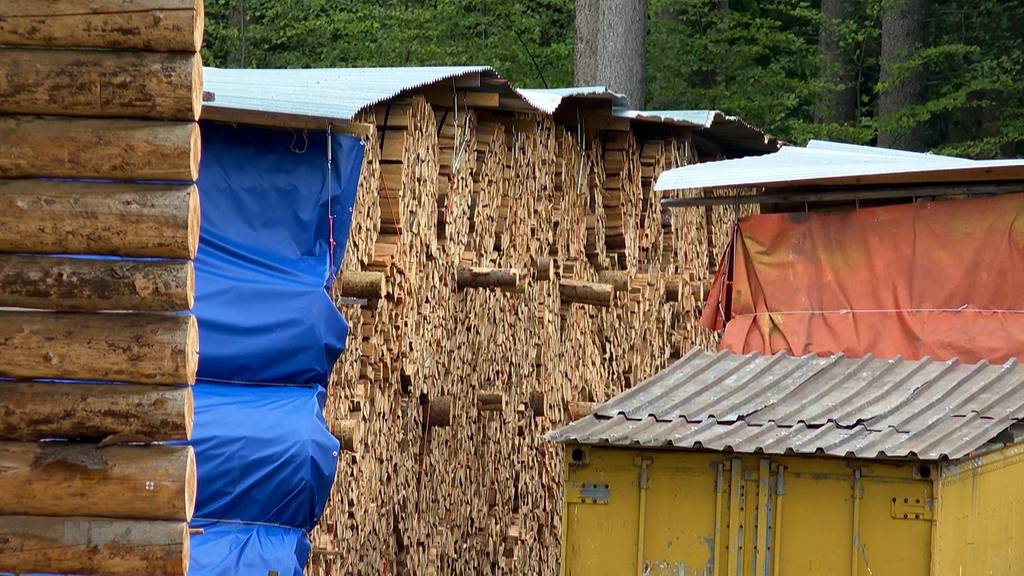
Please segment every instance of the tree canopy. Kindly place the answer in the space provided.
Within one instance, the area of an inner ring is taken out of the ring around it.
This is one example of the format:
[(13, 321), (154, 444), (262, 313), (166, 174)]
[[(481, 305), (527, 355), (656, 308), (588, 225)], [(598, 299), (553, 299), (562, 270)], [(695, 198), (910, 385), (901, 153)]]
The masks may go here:
[[(931, 0), (924, 20), (926, 41), (893, 65), (888, 81), (881, 81), (882, 18), (891, 3), (906, 0), (849, 0), (852, 7), (841, 20), (823, 16), (821, 0), (648, 0), (646, 51), (646, 109), (717, 109), (739, 116), (785, 140), (800, 143), (812, 137), (870, 144), (882, 133), (921, 129), (927, 150), (971, 157), (1024, 156), (1024, 35), (1024, 0)], [(227, 67), (339, 67), (456, 64), (490, 64), (518, 87), (560, 87), (573, 85), (574, 1), (566, 0), (207, 0), (207, 36), (203, 55), (207, 65)], [(879, 119), (879, 93), (914, 71), (924, 71), (923, 100), (904, 107)], [(856, 111), (844, 121), (825, 121), (817, 111), (837, 80), (846, 77), (854, 79), (845, 87), (856, 92)], [(830, 32), (832, 52), (821, 45), (823, 26)], [(848, 76), (827, 73), (830, 66), (844, 66)]]

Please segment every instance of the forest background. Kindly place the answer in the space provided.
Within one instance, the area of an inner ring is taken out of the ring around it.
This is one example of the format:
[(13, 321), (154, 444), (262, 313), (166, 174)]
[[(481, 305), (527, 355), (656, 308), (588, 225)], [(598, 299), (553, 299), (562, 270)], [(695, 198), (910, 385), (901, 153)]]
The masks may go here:
[(634, 109), (716, 109), (739, 117), (791, 143), (817, 138), (979, 158), (1024, 156), (1024, 1), (972, 0), (310, 0), (206, 0), (208, 22), (203, 61), (209, 66), (261, 68), (298, 67), (354, 67), (489, 64), (516, 86), (533, 88), (601, 84), (628, 95)]

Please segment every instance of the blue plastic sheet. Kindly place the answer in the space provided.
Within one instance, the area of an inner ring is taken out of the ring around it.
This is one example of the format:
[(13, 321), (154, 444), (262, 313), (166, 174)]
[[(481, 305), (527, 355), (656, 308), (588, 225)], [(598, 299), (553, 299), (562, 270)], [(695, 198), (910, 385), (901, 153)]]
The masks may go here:
[[(192, 539), (190, 576), (216, 576), (234, 574), (300, 574), (310, 551), (306, 534), (321, 516), (336, 472), (338, 442), (329, 433), (322, 414), (326, 383), (345, 342), (347, 326), (328, 294), (343, 257), (364, 148), (358, 139), (344, 135), (203, 124), (203, 158), (199, 182), (202, 217), (200, 245), (196, 260), (196, 313), (200, 338), (199, 381), (195, 388), (195, 423), (192, 442), (196, 452), (198, 479), (197, 505), (193, 526), (205, 529)], [(328, 172), (327, 138), (331, 141), (332, 169)]]

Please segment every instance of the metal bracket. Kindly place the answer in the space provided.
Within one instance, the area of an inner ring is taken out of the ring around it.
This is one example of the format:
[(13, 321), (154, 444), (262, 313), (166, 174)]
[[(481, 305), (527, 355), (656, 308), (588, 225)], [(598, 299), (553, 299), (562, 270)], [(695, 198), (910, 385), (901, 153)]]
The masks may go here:
[(926, 499), (916, 498), (903, 498), (893, 497), (891, 500), (891, 516), (893, 519), (906, 520), (931, 520), (935, 517), (931, 500)]
[(568, 503), (583, 504), (607, 504), (609, 499), (609, 485), (606, 483), (572, 483), (567, 489), (566, 497)]

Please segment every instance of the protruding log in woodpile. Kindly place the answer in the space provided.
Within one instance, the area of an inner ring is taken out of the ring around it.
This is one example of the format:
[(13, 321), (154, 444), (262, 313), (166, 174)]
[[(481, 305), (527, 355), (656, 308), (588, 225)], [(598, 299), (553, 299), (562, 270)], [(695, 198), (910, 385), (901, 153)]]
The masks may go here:
[(113, 446), (102, 448), (87, 444), (0, 442), (0, 515), (79, 516), (190, 521), (194, 509), (196, 488), (196, 464), (191, 446)]
[(6, 0), (0, 4), (0, 44), (57, 47), (77, 47), (131, 49), (176, 52), (198, 52), (202, 43), (204, 25), (203, 0), (64, 0), (44, 2), (37, 0)]
[(547, 417), (546, 396), (543, 391), (535, 391), (530, 393), (529, 400), (529, 407), (532, 412), (534, 417), (542, 418)]
[(42, 378), (132, 382), (146, 384), (194, 384), (198, 360), (198, 330), (195, 318), (190, 315), (126, 314), (118, 313), (75, 313), (0, 311), (0, 375), (15, 378), (29, 379)]
[(35, 180), (0, 180), (0, 252), (63, 254), (92, 254), (189, 259), (194, 258), (199, 241), (200, 217), (199, 195), (194, 185), (156, 185), (60, 182)]
[(477, 410), (481, 412), (500, 412), (504, 410), (505, 400), (504, 394), (500, 392), (490, 391), (482, 391), (477, 393), (476, 397), (477, 401)]
[(629, 290), (630, 278), (629, 272), (622, 270), (603, 270), (598, 272), (598, 279), (603, 283), (611, 285), (616, 292), (624, 292)]
[(343, 451), (355, 453), (359, 451), (359, 447), (361, 438), (361, 426), (358, 419), (350, 418), (339, 422), (337, 426), (332, 430), (339, 441), (340, 446)]
[(517, 291), (522, 288), (521, 283), (524, 273), (518, 269), (503, 269), (488, 267), (460, 267), (457, 271), (457, 285), (460, 290), (475, 288), (484, 288), (499, 289), (509, 291)]
[(384, 297), (386, 290), (386, 279), (384, 274), (380, 272), (370, 272), (349, 270), (342, 273), (339, 283), (340, 294), (344, 297), (371, 299), (380, 299)]
[(614, 289), (613, 285), (607, 284), (568, 279), (562, 279), (559, 284), (560, 297), (564, 302), (584, 304), (605, 307), (611, 306), (613, 297)]
[(88, 311), (111, 310), (168, 311), (190, 310), (193, 304), (194, 284), (194, 269), (191, 261), (107, 260), (11, 255), (0, 254), (0, 307)]
[(0, 516), (0, 571), (21, 573), (32, 572), (70, 574), (100, 574), (112, 576), (135, 576), (141, 574), (153, 576), (184, 576), (188, 573), (189, 555), (189, 528), (184, 522), (128, 520), (76, 517)]
[(139, 385), (24, 382), (4, 382), (0, 386), (0, 440), (36, 441), (44, 439), (99, 440), (112, 436), (150, 441), (190, 439), (193, 423), (193, 399), (191, 387), (147, 386)]
[(0, 178), (24, 178), (37, 177), (127, 180), (154, 180), (193, 181), (197, 178), (200, 155), (200, 138), (198, 124), (137, 120), (16, 116), (0, 116), (0, 142), (4, 153), (0, 155)]
[(51, 50), (0, 48), (0, 113), (99, 117), (142, 118), (173, 120), (198, 120), (202, 101), (202, 63), (198, 53), (113, 52), (90, 50)]
[(426, 400), (424, 404), (425, 424), (430, 428), (445, 428), (450, 426), (452, 421), (453, 400), (451, 396), (437, 396)]

